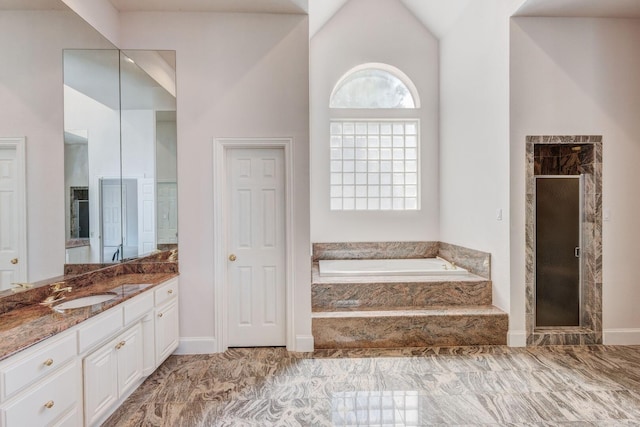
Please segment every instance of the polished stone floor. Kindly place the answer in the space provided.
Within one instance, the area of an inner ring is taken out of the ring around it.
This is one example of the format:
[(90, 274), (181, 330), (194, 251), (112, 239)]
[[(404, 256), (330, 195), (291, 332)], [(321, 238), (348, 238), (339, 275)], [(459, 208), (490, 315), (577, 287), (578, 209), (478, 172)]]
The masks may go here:
[(171, 356), (104, 424), (108, 426), (416, 426), (438, 425), (640, 426), (640, 347), (544, 347), (517, 349), (497, 347), (420, 348), (392, 350), (326, 350), (305, 354), (291, 354), (280, 348), (234, 349), (222, 354), (189, 356)]

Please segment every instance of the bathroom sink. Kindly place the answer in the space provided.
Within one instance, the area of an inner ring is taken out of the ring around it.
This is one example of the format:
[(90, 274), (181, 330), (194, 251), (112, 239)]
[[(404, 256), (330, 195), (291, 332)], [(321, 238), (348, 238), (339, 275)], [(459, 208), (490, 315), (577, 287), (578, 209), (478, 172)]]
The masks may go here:
[(81, 308), (90, 306), (108, 301), (116, 297), (118, 295), (114, 293), (107, 293), (103, 294), (99, 294), (82, 297), (66, 301), (55, 305), (53, 309), (60, 311), (71, 309)]

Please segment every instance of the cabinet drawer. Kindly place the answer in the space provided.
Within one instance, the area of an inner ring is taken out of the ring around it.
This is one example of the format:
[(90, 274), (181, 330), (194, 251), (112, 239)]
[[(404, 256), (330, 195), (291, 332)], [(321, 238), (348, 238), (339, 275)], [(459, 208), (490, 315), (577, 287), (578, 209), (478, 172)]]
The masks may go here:
[(135, 320), (140, 318), (153, 309), (154, 305), (154, 296), (151, 292), (147, 292), (134, 298), (129, 301), (125, 302), (124, 311), (124, 322), (126, 326)]
[(66, 335), (43, 347), (32, 351), (26, 351), (24, 357), (18, 357), (16, 362), (2, 368), (1, 373), (4, 386), (2, 395), (3, 401), (30, 384), (54, 371), (75, 356), (77, 346), (75, 333), (66, 334)]
[(121, 306), (117, 306), (89, 321), (90, 323), (79, 328), (78, 333), (78, 342), (79, 352), (82, 353), (98, 343), (120, 331), (123, 326), (123, 315)]
[(81, 368), (78, 362), (74, 361), (56, 372), (41, 382), (38, 387), (2, 407), (2, 418), (6, 427), (23, 426), (50, 426), (75, 407), (79, 407)]
[(157, 306), (173, 298), (177, 297), (178, 293), (178, 282), (177, 278), (171, 280), (164, 284), (154, 291), (155, 297), (155, 305)]

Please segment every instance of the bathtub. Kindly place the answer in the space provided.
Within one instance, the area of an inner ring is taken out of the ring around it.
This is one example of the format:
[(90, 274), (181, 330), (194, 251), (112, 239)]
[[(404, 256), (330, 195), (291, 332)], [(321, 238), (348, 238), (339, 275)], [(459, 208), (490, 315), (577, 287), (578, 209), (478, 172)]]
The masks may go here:
[(421, 276), (436, 275), (451, 275), (456, 276), (467, 275), (468, 271), (460, 267), (454, 266), (444, 259), (438, 258), (427, 258), (423, 259), (371, 259), (349, 260), (319, 260), (319, 270), (320, 276), (386, 276), (409, 275)]

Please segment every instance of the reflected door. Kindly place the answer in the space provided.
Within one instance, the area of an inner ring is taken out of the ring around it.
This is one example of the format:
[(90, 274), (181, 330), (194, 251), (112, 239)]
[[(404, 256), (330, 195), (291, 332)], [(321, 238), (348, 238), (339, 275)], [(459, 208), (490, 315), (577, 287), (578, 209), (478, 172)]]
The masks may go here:
[(579, 256), (581, 217), (581, 188), (579, 176), (547, 177), (541, 176), (536, 178), (536, 251), (535, 255), (536, 319), (536, 326), (541, 327), (580, 326), (580, 261)]
[(101, 180), (101, 208), (102, 262), (106, 263), (122, 259), (122, 233), (123, 229), (122, 224), (122, 211), (123, 189), (119, 180)]
[(157, 200), (158, 220), (158, 244), (172, 244), (177, 243), (177, 183), (173, 182), (157, 182), (157, 191), (158, 195)]
[(23, 161), (19, 158), (20, 154), (18, 150), (16, 140), (2, 139), (0, 143), (0, 290), (10, 289), (13, 282), (26, 282), (26, 259), (21, 255), (22, 250), (21, 245), (26, 244), (26, 233), (22, 232), (26, 229), (26, 217), (20, 205), (24, 195), (19, 193), (23, 187), (20, 182), (24, 183), (24, 174)]
[(285, 183), (284, 154), (283, 149), (228, 149), (226, 159), (227, 181), (228, 243), (229, 255), (228, 268), (229, 322), (228, 341), (230, 347), (259, 346), (282, 346), (286, 344), (285, 307), (285, 208), (284, 187)]

